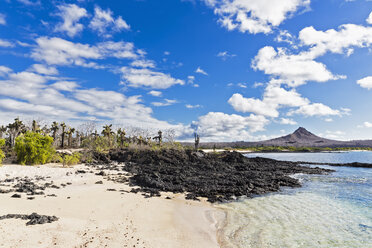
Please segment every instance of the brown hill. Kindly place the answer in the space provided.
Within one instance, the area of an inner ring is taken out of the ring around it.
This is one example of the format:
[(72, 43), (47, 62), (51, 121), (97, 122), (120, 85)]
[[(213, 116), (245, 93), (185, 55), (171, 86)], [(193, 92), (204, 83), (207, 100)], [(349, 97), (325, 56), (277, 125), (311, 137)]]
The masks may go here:
[[(243, 141), (231, 142), (220, 142), (216, 143), (212, 142), (201, 143), (201, 147), (209, 148), (213, 148), (214, 146), (218, 148), (227, 147), (238, 147), (240, 148), (260, 146), (283, 146), (306, 147), (328, 147), (332, 148), (343, 147), (372, 147), (372, 140), (362, 140), (342, 141), (327, 139), (318, 136), (310, 132), (303, 127), (299, 127), (296, 131), (291, 134), (284, 136), (264, 141), (252, 142)], [(190, 142), (186, 145), (192, 145)]]

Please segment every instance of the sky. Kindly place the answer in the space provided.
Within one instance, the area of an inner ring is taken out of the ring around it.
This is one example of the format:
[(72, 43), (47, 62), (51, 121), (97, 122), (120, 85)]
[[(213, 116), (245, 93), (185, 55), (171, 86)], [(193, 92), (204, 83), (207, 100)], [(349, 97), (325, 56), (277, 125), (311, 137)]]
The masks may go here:
[(268, 139), (292, 132), (300, 126), (322, 137), (341, 140), (372, 139), (372, 1), (368, 0), (143, 0), (104, 1), (82, 0), (73, 1), (38, 0), (0, 0), (0, 124), (7, 124), (17, 117), (26, 120), (36, 119), (44, 122), (63, 121), (77, 127), (83, 123), (94, 122), (99, 126), (110, 123), (117, 127), (148, 129), (155, 133), (159, 130), (173, 130), (178, 140), (191, 140), (195, 131), (200, 135), (201, 141), (252, 141)]

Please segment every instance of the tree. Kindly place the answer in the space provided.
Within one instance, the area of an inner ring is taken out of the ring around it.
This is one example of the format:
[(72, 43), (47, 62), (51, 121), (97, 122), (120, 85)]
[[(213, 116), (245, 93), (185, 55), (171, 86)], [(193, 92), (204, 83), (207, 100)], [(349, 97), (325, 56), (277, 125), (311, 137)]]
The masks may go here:
[(200, 139), (199, 135), (195, 132), (194, 134), (195, 142), (195, 150), (197, 151), (199, 146), (200, 140)]
[(0, 139), (2, 139), (5, 132), (6, 132), (7, 128), (6, 126), (0, 126)]
[(153, 139), (158, 141), (158, 145), (161, 146), (162, 140), (162, 132), (160, 129), (158, 132), (158, 136), (155, 136)]
[(55, 120), (52, 124), (51, 129), (52, 131), (52, 135), (54, 142), (56, 141), (57, 133), (59, 129), (59, 125)]
[(26, 131), (26, 128), (22, 121), (19, 120), (19, 118), (17, 118), (13, 121), (15, 122), (10, 124), (7, 126), (8, 133), (9, 135), (9, 139), (11, 147), (13, 147), (15, 142), (15, 139), (22, 133)]
[(16, 138), (15, 145), (15, 150), (17, 154), (17, 159), (20, 164), (27, 165), (45, 164), (51, 161), (54, 155), (55, 151), (52, 145), (53, 141), (52, 137), (43, 135), (39, 133), (27, 131), (26, 133)]
[(112, 131), (112, 124), (108, 125), (103, 126), (103, 131), (100, 133), (105, 137), (109, 137), (113, 134), (115, 133)]
[(32, 123), (32, 132), (40, 132), (40, 126), (38, 125), (36, 120), (33, 120)]
[(64, 143), (65, 137), (66, 131), (65, 133), (66, 125), (64, 122), (60, 124), (61, 128), (62, 128), (61, 139), (62, 139), (61, 142), (61, 148), (64, 148)]
[(5, 156), (5, 155), (1, 148), (5, 145), (5, 139), (0, 138), (0, 164), (1, 164), (3, 159)]
[(69, 128), (69, 129), (66, 133), (68, 136), (68, 147), (71, 148), (72, 146), (72, 136), (75, 131), (75, 128)]
[(122, 130), (120, 127), (117, 131), (117, 134), (118, 142), (121, 148), (122, 146), (123, 148), (126, 139), (125, 134), (126, 136), (126, 133), (124, 129)]

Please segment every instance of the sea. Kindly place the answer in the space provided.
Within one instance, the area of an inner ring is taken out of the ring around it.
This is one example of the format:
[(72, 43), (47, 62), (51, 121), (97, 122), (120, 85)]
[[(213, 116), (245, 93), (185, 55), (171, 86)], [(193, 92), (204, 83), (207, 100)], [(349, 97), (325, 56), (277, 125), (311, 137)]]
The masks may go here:
[[(219, 205), (226, 213), (226, 220), (219, 234), (222, 247), (263, 248), (311, 248), (331, 248), (335, 247), (344, 248), (372, 248), (372, 169), (347, 167), (317, 166), (323, 168), (332, 169), (336, 171), (328, 175), (311, 175), (297, 174), (292, 176), (299, 179), (302, 184), (302, 188), (284, 188), (279, 192)], [(263, 157), (288, 161), (302, 161), (332, 163), (342, 163), (359, 162), (372, 163), (372, 152), (362, 151), (351, 152), (309, 153), (251, 153), (245, 156), (250, 157)]]

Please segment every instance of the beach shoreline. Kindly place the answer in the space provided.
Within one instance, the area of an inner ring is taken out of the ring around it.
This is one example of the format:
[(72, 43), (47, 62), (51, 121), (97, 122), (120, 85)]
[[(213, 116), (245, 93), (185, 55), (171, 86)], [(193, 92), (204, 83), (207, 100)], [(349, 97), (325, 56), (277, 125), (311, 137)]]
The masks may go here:
[[(63, 168), (58, 165), (50, 164), (36, 167), (13, 165), (3, 165), (0, 169), (1, 189), (8, 189), (17, 182), (9, 183), (4, 183), (5, 179), (45, 177), (34, 181), (40, 184), (49, 182), (58, 187), (46, 188), (43, 195), (27, 195), (23, 193), (18, 193), (22, 198), (12, 198), (13, 192), (0, 194), (1, 207), (0, 216), (11, 214), (30, 214), (34, 212), (43, 215), (57, 216), (59, 220), (55, 222), (41, 225), (26, 226), (24, 220), (16, 219), (0, 220), (0, 247), (213, 247), (219, 247), (217, 234), (225, 213), (203, 199), (199, 202), (195, 201), (185, 200), (185, 194), (162, 193), (161, 197), (153, 197), (147, 198), (139, 193), (135, 194), (130, 192), (132, 188), (125, 184), (121, 184), (106, 180), (96, 175), (97, 171), (92, 168), (81, 165), (70, 168)], [(30, 201), (27, 197), (36, 197)]]

